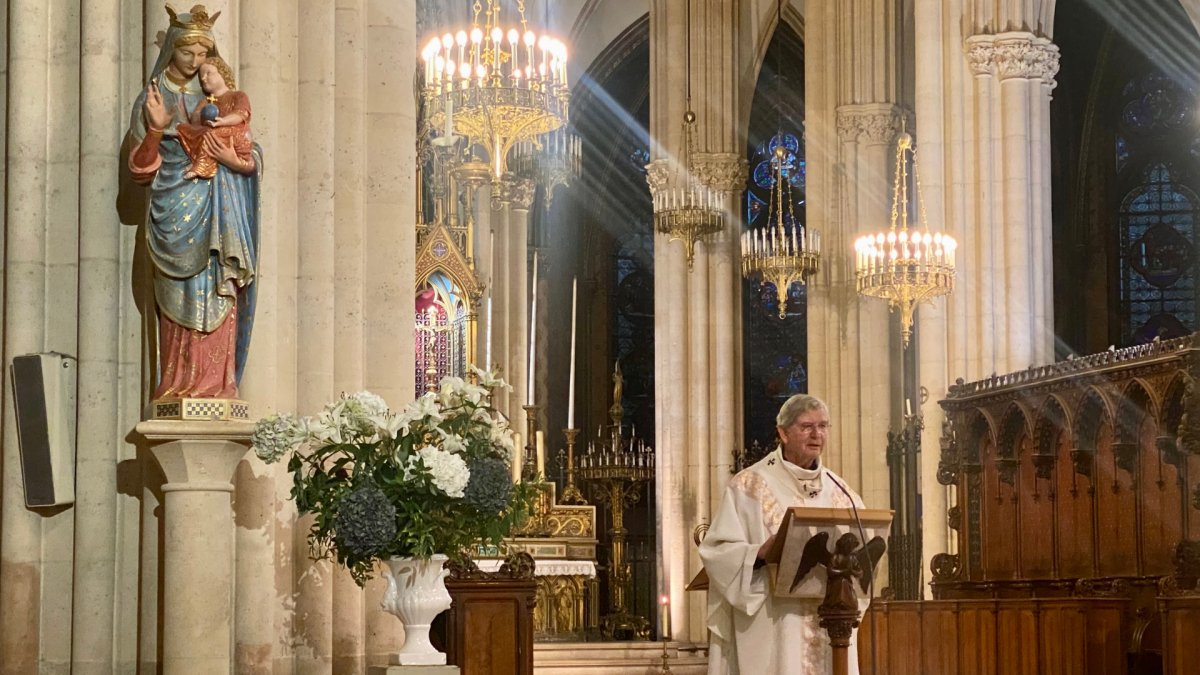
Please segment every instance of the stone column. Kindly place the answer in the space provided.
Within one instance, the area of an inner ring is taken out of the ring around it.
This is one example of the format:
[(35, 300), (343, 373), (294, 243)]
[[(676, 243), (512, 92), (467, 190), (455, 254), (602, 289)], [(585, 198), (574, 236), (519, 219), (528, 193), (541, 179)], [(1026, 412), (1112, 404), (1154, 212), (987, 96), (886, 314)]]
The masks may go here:
[(126, 565), (118, 553), (120, 511), (136, 509), (137, 500), (115, 490), (128, 427), (122, 421), (138, 407), (121, 401), (119, 364), (122, 341), (119, 306), (129, 286), (122, 282), (121, 239), (114, 231), (118, 226), (111, 209), (117, 198), (120, 147), (128, 118), (119, 58), (122, 40), (120, 0), (89, 0), (80, 4), (79, 28), (82, 41), (90, 46), (90, 58), (80, 60), (80, 90), (89, 92), (86, 115), (80, 116), (79, 225), (79, 333), (89, 337), (79, 343), (79, 399), (90, 403), (79, 408), (76, 454), (75, 591), (72, 606), (72, 673), (109, 673), (115, 668), (135, 669), (134, 653), (119, 654), (115, 642), (120, 640), (107, 622), (93, 620), (98, 612), (111, 612), (117, 625), (136, 625), (136, 615), (117, 609), (118, 579), (136, 578), (136, 567)]
[[(333, 30), (336, 19), (335, 5), (324, 0), (301, 0), (298, 15), (298, 56), (297, 145), (299, 171), (297, 178), (298, 225), (297, 367), (297, 407), (300, 414), (315, 414), (337, 394), (334, 368), (337, 345), (336, 306), (338, 287), (338, 243), (335, 228), (335, 119), (336, 101), (335, 74), (336, 50)], [(301, 516), (293, 530), (295, 611), (293, 621), (296, 673), (328, 673), (332, 660), (334, 575), (329, 561), (315, 561), (310, 558), (307, 537), (313, 515)]]
[(529, 351), (532, 254), (528, 245), (529, 233), (529, 212), (535, 193), (535, 186), (532, 180), (521, 179), (508, 181), (509, 204), (508, 208), (509, 286), (509, 311), (507, 317), (511, 368), (507, 379), (514, 389), (509, 398), (510, 417), (515, 428), (521, 430), (523, 441), (533, 441), (525, 438), (527, 429), (526, 414), (522, 407), (529, 403), (527, 389), (529, 369), (533, 366), (529, 362)]
[[(806, 95), (806, 146), (809, 176), (815, 178), (808, 195), (808, 225), (822, 236), (822, 268), (808, 289), (808, 339), (809, 391), (828, 402), (834, 429), (827, 454), (830, 465), (857, 488), (869, 507), (885, 507), (890, 503), (885, 452), (889, 424), (903, 409), (899, 399), (900, 340), (886, 302), (856, 294), (852, 252), (854, 239), (859, 235), (888, 228), (892, 194), (895, 139), (904, 117), (901, 55), (896, 50), (901, 37), (900, 3), (894, 0), (854, 0), (811, 7), (805, 23), (806, 82), (813, 83), (813, 95)], [(837, 83), (822, 87), (814, 83)]]
[(992, 238), (993, 267), (1002, 271), (1003, 288), (997, 289), (995, 311), (1005, 317), (1004, 330), (997, 330), (997, 351), (1002, 355), (997, 372), (1006, 372), (1053, 360), (1053, 282), (1049, 256), (1051, 235), (1048, 162), (1049, 152), (1049, 96), (1058, 67), (1058, 49), (1049, 39), (1027, 32), (972, 35), (966, 42), (967, 56), (978, 81), (977, 96), (990, 96), (989, 106), (976, 99), (990, 114), (990, 138), (999, 173), (992, 182), (1000, 187), (996, 211), (1001, 237)]
[[(691, 4), (691, 106), (697, 117), (692, 171), (700, 181), (724, 194), (729, 225), (727, 230), (697, 245), (694, 263), (689, 269), (684, 246), (661, 233), (655, 234), (655, 397), (657, 469), (658, 569), (659, 593), (670, 594), (675, 639), (705, 642), (704, 603), (682, 589), (702, 567), (692, 539), (693, 528), (709, 519), (729, 476), (729, 451), (742, 441), (740, 337), (732, 327), (740, 324), (740, 266), (737, 227), (740, 198), (745, 183), (743, 91), (739, 79), (748, 69), (739, 48), (744, 8), (732, 3), (709, 0)], [(673, 187), (684, 145), (682, 122), (686, 110), (688, 1), (656, 0), (651, 3), (651, 112), (652, 160), (646, 176), (652, 193)]]
[[(218, 23), (238, 21), (239, 59), (234, 63), (240, 88), (246, 91), (253, 105), (252, 131), (264, 152), (264, 184), (259, 196), (262, 234), (259, 254), (258, 300), (252, 341), (240, 389), (257, 416), (297, 409), (299, 351), (312, 349), (298, 329), (298, 303), (301, 278), (298, 253), (302, 229), (311, 235), (310, 222), (298, 208), (311, 202), (299, 198), (299, 173), (305, 169), (299, 159), (297, 138), (307, 138), (307, 129), (298, 133), (298, 50), (299, 22), (295, 5), (273, 0), (241, 2), (234, 13), (224, 13)], [(235, 474), (236, 587), (234, 669), (239, 675), (267, 675), (285, 663), (290, 672), (294, 656), (294, 624), (291, 604), (285, 605), (279, 598), (293, 598), (295, 567), (306, 559), (305, 549), (294, 547), (295, 510), (290, 495), (291, 478), (283, 463), (266, 464), (251, 453), (244, 458)]]
[[(366, 159), (364, 165), (363, 314), (363, 342), (362, 385), (384, 397), (396, 410), (413, 400), (416, 386), (411, 373), (414, 360), (414, 312), (416, 232), (413, 227), (397, 227), (397, 219), (410, 219), (416, 208), (416, 163), (417, 95), (412, 86), (416, 63), (416, 1), (358, 2), (360, 16), (365, 18), (365, 71), (360, 79), (363, 90), (362, 134), (356, 141)], [(366, 658), (369, 663), (384, 663), (386, 655), (397, 650), (402, 631), (394, 617), (381, 611), (380, 603), (387, 584), (378, 578), (367, 586), (362, 603)]]
[[(334, 30), (334, 106), (333, 207), (335, 228), (334, 345), (333, 355), (335, 395), (365, 389), (365, 330), (369, 313), (365, 311), (366, 277), (366, 222), (364, 218), (365, 160), (364, 126), (365, 80), (365, 9), (362, 0), (339, 0), (335, 3)], [(334, 673), (357, 673), (365, 670), (365, 649), (363, 593), (343, 565), (335, 565), (332, 574), (332, 668)], [(398, 298), (393, 311), (379, 311), (378, 315), (403, 314), (400, 308), (413, 306)], [(401, 409), (408, 401), (396, 400), (382, 392), (374, 392), (383, 396), (393, 409)], [(377, 382), (400, 379), (381, 377)]]
[(492, 263), (493, 316), (492, 321), (492, 367), (500, 371), (500, 376), (514, 387), (512, 391), (502, 389), (493, 392), (493, 404), (500, 413), (507, 416), (515, 429), (525, 432), (517, 423), (515, 414), (520, 411), (518, 393), (521, 382), (510, 352), (510, 317), (519, 311), (519, 305), (514, 306), (512, 301), (515, 271), (511, 262), (511, 240), (508, 214), (510, 202), (507, 189), (503, 183), (493, 183), (488, 192), (488, 199), (481, 202), (480, 208), (487, 214), (486, 222), (490, 224), (490, 235), (495, 236), (495, 248)]
[(923, 524), (925, 569), (933, 555), (948, 551), (953, 534), (946, 526), (947, 490), (935, 481), (943, 415), (937, 404), (955, 378), (975, 379), (1053, 360), (1052, 269), (1050, 261), (1049, 100), (1058, 63), (1058, 49), (1050, 42), (1054, 0), (998, 1), (986, 15), (964, 0), (918, 0), (914, 5), (916, 104), (922, 183), (931, 225), (958, 237), (959, 253), (956, 288), (946, 302), (920, 311), (920, 375), (930, 395), (923, 409), (925, 428), (922, 437), (922, 496), (926, 517)]
[[(5, 214), (2, 291), (5, 310), (0, 334), (4, 365), (20, 354), (53, 350), (76, 354), (78, 290), (79, 86), (77, 51), (79, 44), (78, 7), (21, 0), (9, 3), (5, 20), (8, 55), (6, 71), (9, 96), (5, 94)], [(13, 400), (5, 386), (3, 434), (0, 447), (0, 672), (33, 672), (71, 669), (71, 604), (62, 600), (72, 594), (74, 509), (30, 509), (26, 507)], [(100, 494), (90, 485), (82, 494), (90, 502)]]
[(136, 432), (145, 439), (164, 474), (163, 539), (162, 669), (167, 674), (232, 673), (233, 649), (233, 548), (234, 536), (231, 504), (233, 472), (249, 447), (253, 424), (245, 422), (207, 422), (145, 421), (136, 426)]

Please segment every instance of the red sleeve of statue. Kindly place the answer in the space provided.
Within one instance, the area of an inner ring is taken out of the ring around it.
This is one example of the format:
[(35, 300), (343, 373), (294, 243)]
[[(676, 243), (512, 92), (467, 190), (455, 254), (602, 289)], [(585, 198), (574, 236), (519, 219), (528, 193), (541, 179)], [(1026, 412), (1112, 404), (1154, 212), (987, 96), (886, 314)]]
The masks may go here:
[(136, 147), (130, 153), (128, 164), (134, 182), (143, 185), (149, 184), (153, 179), (161, 165), (162, 160), (159, 151), (159, 146), (162, 136), (161, 132), (148, 132)]
[(242, 116), (245, 123), (250, 124), (252, 108), (248, 96), (242, 91), (238, 90), (231, 93), (231, 108), (233, 112), (237, 112)]

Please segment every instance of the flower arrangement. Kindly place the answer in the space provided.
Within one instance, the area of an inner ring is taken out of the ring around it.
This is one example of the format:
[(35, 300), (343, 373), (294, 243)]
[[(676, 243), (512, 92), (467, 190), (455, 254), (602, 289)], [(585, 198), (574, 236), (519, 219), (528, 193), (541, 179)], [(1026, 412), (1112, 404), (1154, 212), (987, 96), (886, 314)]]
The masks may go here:
[(481, 384), (473, 384), (456, 377), (444, 377), (437, 392), (428, 392), (394, 415), (380, 397), (365, 391), (339, 397), (314, 417), (299, 418), (289, 414), (273, 414), (258, 421), (253, 436), (253, 449), (264, 461), (275, 462), (290, 454), (287, 467), (293, 476), (292, 496), (300, 512), (315, 515), (308, 537), (316, 559), (331, 558), (346, 566), (360, 586), (371, 576), (376, 560), (398, 557), (426, 558), (440, 552), (457, 559), (479, 544), (498, 546), (511, 529), (526, 520), (539, 493), (533, 484), (512, 482), (513, 440), (507, 421), (489, 405), (489, 390), (508, 386), (491, 373), (475, 370)]

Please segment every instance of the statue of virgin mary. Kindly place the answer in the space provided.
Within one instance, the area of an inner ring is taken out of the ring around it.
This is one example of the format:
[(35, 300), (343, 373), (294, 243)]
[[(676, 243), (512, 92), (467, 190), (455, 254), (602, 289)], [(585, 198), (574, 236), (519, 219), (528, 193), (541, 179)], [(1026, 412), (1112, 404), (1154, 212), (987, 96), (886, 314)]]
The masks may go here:
[(249, 157), (239, 157), (232, 147), (215, 142), (213, 152), (219, 164), (214, 178), (183, 178), (191, 162), (181, 145), (176, 126), (186, 122), (206, 101), (197, 72), (208, 58), (218, 55), (211, 29), (220, 12), (210, 16), (203, 5), (196, 5), (187, 13), (178, 13), (167, 4), (170, 24), (148, 83), (134, 104), (129, 130), (132, 148), (128, 164), (135, 182), (149, 187), (147, 242), (153, 269), (158, 331), (159, 381), (152, 399), (186, 398), (237, 398), (253, 321), (259, 225), (259, 188), (263, 160), (257, 143)]

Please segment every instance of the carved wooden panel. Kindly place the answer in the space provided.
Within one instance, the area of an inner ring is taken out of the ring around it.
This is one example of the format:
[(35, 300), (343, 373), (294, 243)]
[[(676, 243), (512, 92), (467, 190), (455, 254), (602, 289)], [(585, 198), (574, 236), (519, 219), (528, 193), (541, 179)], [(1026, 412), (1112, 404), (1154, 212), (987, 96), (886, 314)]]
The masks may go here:
[(459, 666), (463, 675), (533, 675), (533, 613), (536, 589), (535, 581), (531, 573), (525, 578), (492, 578), (480, 573), (473, 578), (447, 579), (446, 585), (453, 602), (452, 607), (435, 620), (434, 631), (442, 640), (449, 664)]
[(860, 672), (864, 675), (927, 675), (931, 674), (984, 675), (1024, 675), (1028, 673), (1053, 673), (1057, 675), (1125, 675), (1125, 644), (1120, 637), (1124, 634), (1128, 601), (1075, 599), (1029, 600), (888, 602), (876, 601), (865, 617), (858, 633)]
[(1068, 432), (1060, 435), (1058, 445), (1058, 465), (1065, 468), (1055, 473), (1056, 488), (1055, 511), (1058, 576), (1069, 578), (1083, 577), (1092, 574), (1095, 567), (1095, 520), (1095, 496), (1091, 478), (1075, 470), (1072, 457), (1075, 450)]
[(1142, 502), (1140, 511), (1141, 517), (1140, 528), (1143, 545), (1144, 574), (1160, 575), (1170, 573), (1172, 566), (1172, 552), (1176, 543), (1183, 537), (1183, 521), (1186, 502), (1179, 484), (1179, 475), (1176, 467), (1164, 462), (1157, 443), (1159, 433), (1158, 426), (1152, 418), (1148, 418), (1143, 424), (1139, 438), (1141, 454), (1139, 466), (1139, 496)]
[(1020, 463), (1017, 479), (1021, 491), (1017, 505), (1018, 513), (1018, 530), (1021, 534), (1019, 578), (1049, 578), (1055, 576), (1054, 564), (1055, 538), (1057, 534), (1055, 524), (1052, 482), (1038, 477), (1038, 465), (1032, 460), (1035, 454), (1027, 435), (1019, 447), (1021, 455), (1026, 458)]
[(1017, 486), (1003, 479), (1000, 469), (1005, 458), (996, 451), (996, 446), (990, 443), (984, 446), (983, 509), (984, 513), (983, 532), (983, 571), (985, 578), (994, 579), (1016, 578), (1017, 574), (1017, 559), (1019, 543), (1017, 509)]
[(1197, 664), (1200, 660), (1200, 597), (1166, 598), (1158, 600), (1162, 625), (1163, 671), (1164, 675), (1191, 675), (1197, 672)]
[(1105, 423), (1097, 433), (1097, 450), (1095, 470), (1097, 507), (1097, 547), (1100, 552), (1098, 568), (1090, 576), (1130, 576), (1138, 574), (1137, 550), (1138, 546), (1137, 513), (1137, 501), (1129, 474), (1118, 467), (1115, 455), (1111, 452), (1113, 428)]

